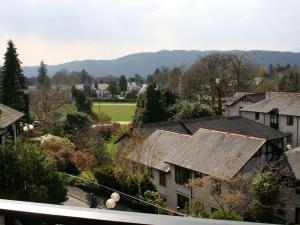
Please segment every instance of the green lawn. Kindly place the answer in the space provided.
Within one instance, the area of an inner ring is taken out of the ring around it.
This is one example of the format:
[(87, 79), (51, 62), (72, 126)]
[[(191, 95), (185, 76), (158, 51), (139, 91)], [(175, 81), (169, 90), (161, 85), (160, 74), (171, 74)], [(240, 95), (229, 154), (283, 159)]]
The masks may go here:
[(136, 108), (136, 103), (108, 103), (110, 102), (104, 103), (94, 102), (93, 105), (93, 111), (98, 114), (99, 114), (99, 111), (104, 113), (110, 116), (113, 122), (114, 121), (118, 121), (131, 122)]

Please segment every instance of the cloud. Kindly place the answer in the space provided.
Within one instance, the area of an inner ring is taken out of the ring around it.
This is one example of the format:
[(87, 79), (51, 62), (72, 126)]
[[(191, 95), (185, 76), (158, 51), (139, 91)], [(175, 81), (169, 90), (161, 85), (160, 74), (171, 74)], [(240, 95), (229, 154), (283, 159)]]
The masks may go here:
[(4, 52), (6, 40), (10, 38), (14, 39), (23, 58), (24, 64), (37, 64), (41, 58), (49, 58), (49, 63), (58, 63), (75, 59), (94, 58), (112, 58), (137, 51), (144, 51), (164, 49), (196, 49), (200, 50), (211, 49), (268, 49), (281, 50), (297, 48), (300, 44), (300, 1), (296, 0), (180, 0), (109, 0), (9, 0), (0, 0), (1, 9), (0, 18), (0, 53)]

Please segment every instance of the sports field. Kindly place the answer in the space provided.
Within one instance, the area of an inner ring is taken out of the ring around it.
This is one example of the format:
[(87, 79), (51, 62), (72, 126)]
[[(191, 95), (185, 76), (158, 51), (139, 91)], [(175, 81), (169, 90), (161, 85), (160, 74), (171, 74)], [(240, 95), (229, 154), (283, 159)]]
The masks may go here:
[(108, 102), (103, 103), (95, 102), (93, 104), (93, 111), (97, 114), (99, 114), (99, 112), (102, 112), (110, 116), (113, 122), (114, 121), (131, 122), (136, 108), (136, 103), (112, 103)]

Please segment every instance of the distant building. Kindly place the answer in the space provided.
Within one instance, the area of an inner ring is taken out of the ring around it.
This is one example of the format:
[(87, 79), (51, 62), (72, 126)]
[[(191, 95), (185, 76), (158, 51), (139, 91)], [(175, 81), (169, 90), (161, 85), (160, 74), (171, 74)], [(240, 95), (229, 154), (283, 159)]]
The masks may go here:
[(0, 103), (0, 144), (2, 144), (6, 141), (5, 140), (6, 135), (9, 135), (15, 139), (19, 136), (21, 132), (20, 127), (19, 121), (24, 115), (24, 113), (20, 112), (9, 107)]
[(142, 88), (139, 90), (137, 95), (139, 95), (145, 93), (148, 87), (148, 85), (147, 84), (143, 84)]
[(127, 87), (127, 91), (130, 92), (134, 91), (138, 92), (142, 87), (143, 86), (135, 82), (128, 82)]
[(108, 91), (109, 84), (103, 83), (98, 83), (97, 85), (93, 84), (91, 87), (92, 92), (93, 92), (95, 97), (98, 98), (104, 99), (105, 98), (111, 98), (112, 96), (109, 90)]
[(248, 106), (261, 101), (265, 99), (265, 93), (254, 93), (240, 92), (236, 92), (232, 97), (227, 100), (226, 105), (226, 114), (228, 117), (232, 116), (236, 116), (240, 114), (240, 110), (247, 106)]

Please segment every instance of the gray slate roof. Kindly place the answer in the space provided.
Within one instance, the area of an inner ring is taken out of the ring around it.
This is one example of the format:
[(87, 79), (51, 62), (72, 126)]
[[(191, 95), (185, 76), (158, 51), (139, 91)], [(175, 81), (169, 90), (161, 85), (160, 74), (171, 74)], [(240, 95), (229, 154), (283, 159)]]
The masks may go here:
[(239, 100), (246, 96), (247, 96), (248, 99), (254, 103), (256, 103), (265, 99), (266, 98), (266, 94), (264, 93), (256, 93), (240, 92), (236, 92), (232, 97), (227, 100), (226, 105), (228, 106), (232, 105), (238, 101)]
[(287, 134), (278, 130), (269, 127), (251, 120), (241, 116), (236, 116), (232, 117), (221, 117), (221, 118), (201, 120), (201, 119), (196, 120), (192, 120), (184, 122), (185, 126), (193, 133), (197, 132), (199, 128), (203, 128), (239, 134), (257, 137), (265, 138), (269, 140), (275, 139), (287, 136)]
[(285, 152), (285, 158), (291, 171), (296, 179), (300, 180), (300, 147), (299, 147), (292, 149)]
[(24, 113), (20, 112), (9, 107), (0, 103), (0, 129), (3, 129), (7, 127), (24, 116)]
[(188, 120), (173, 121), (169, 121), (154, 123), (146, 124), (141, 128), (143, 132), (146, 136), (149, 136), (157, 130), (165, 130), (178, 133), (190, 135), (195, 133), (201, 128), (205, 128), (219, 131), (223, 131), (245, 135), (257, 137), (261, 137), (270, 140), (287, 136), (285, 133), (248, 119), (241, 116), (228, 117), (220, 116), (216, 116), (212, 117), (206, 117)]
[(261, 147), (266, 143), (266, 139), (252, 137), (224, 132), (210, 130), (201, 128), (182, 145), (174, 149), (171, 153), (166, 156), (166, 162), (199, 172), (218, 178), (226, 180), (232, 179)]
[(155, 168), (162, 171), (169, 172), (170, 168), (169, 164), (165, 163), (164, 161), (166, 157), (169, 153), (173, 151), (181, 145), (185, 143), (190, 137), (190, 136), (161, 130), (157, 130), (144, 141), (141, 155), (140, 162), (145, 165)]
[(274, 109), (278, 109), (278, 114), (283, 115), (300, 116), (300, 94), (298, 93), (280, 93), (264, 100), (249, 106), (243, 108), (241, 111), (257, 112), (264, 113), (268, 113), (272, 111)]
[(226, 105), (230, 106), (231, 105), (232, 105), (237, 101), (239, 100), (248, 94), (251, 94), (247, 92), (236, 92), (234, 95), (227, 100)]

